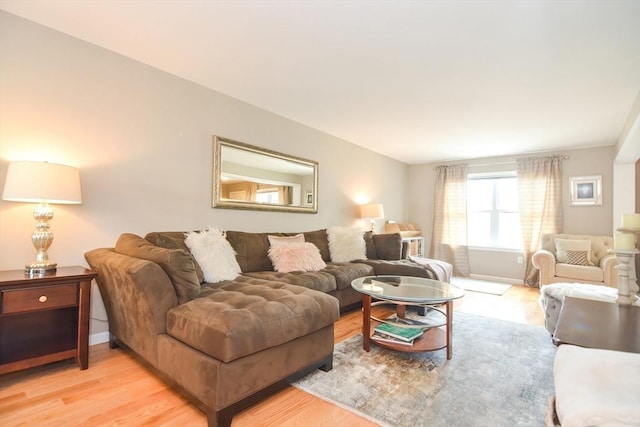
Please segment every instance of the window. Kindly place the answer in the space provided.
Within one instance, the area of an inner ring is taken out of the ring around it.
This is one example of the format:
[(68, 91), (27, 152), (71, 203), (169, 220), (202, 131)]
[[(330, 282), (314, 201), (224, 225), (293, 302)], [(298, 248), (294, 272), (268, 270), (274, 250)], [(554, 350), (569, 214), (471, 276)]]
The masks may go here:
[(264, 189), (258, 189), (256, 196), (256, 202), (260, 203), (277, 204), (279, 203), (279, 193), (277, 188), (266, 188)]
[(515, 172), (469, 174), (467, 184), (467, 216), (468, 242), (469, 246), (515, 249), (521, 249), (522, 242), (518, 207), (517, 186), (517, 178)]

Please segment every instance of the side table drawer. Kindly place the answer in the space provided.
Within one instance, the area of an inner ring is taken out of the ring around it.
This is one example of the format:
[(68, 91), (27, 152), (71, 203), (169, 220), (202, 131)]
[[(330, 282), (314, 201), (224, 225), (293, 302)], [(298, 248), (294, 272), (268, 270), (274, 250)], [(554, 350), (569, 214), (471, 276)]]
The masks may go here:
[(2, 291), (0, 314), (8, 314), (63, 307), (74, 306), (78, 304), (78, 300), (77, 283), (42, 287), (23, 289), (10, 289)]

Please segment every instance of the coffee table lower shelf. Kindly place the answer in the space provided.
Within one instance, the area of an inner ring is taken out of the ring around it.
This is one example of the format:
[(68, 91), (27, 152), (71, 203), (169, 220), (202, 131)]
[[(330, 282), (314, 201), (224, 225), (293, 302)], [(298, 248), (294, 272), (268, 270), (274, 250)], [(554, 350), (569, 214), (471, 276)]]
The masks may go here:
[(378, 322), (373, 322), (370, 328), (369, 341), (374, 343), (378, 346), (398, 351), (407, 352), (423, 352), (439, 350), (447, 347), (447, 339), (446, 332), (440, 327), (435, 327), (427, 330), (410, 345), (379, 340), (372, 336), (373, 334)]
[[(370, 352), (370, 345), (372, 342), (379, 346), (399, 351), (408, 352), (420, 352), (433, 351), (446, 348), (446, 356), (449, 361), (452, 357), (452, 328), (453, 306), (452, 300), (444, 301), (445, 311), (441, 313), (445, 316), (445, 324), (441, 326), (433, 327), (427, 330), (410, 345), (396, 343), (385, 341), (381, 341), (373, 337), (374, 329), (380, 322), (373, 320), (371, 311), (372, 303), (372, 296), (363, 293), (363, 349)], [(393, 301), (386, 301), (396, 305), (396, 314), (401, 318), (405, 317), (406, 311), (406, 305)], [(433, 304), (421, 304), (420, 307), (426, 307), (433, 306)]]

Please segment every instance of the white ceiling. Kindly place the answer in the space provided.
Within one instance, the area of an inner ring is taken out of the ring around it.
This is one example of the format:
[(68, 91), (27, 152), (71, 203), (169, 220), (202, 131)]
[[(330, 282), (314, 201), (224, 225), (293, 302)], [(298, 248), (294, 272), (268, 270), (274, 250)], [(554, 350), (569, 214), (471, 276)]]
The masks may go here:
[(0, 8), (179, 76), (399, 160), (413, 164), (615, 144), (640, 88), (640, 1), (593, 0), (589, 1), (359, 1), (223, 1), (189, 0), (138, 1), (0, 0)]

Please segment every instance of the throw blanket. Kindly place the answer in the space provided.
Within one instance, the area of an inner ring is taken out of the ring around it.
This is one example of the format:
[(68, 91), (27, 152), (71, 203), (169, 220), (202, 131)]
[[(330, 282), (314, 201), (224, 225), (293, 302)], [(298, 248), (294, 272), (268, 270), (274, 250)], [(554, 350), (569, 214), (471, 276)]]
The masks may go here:
[(409, 259), (419, 264), (427, 267), (433, 271), (436, 275), (439, 281), (449, 283), (452, 275), (453, 266), (450, 264), (443, 261), (432, 259), (411, 256)]

